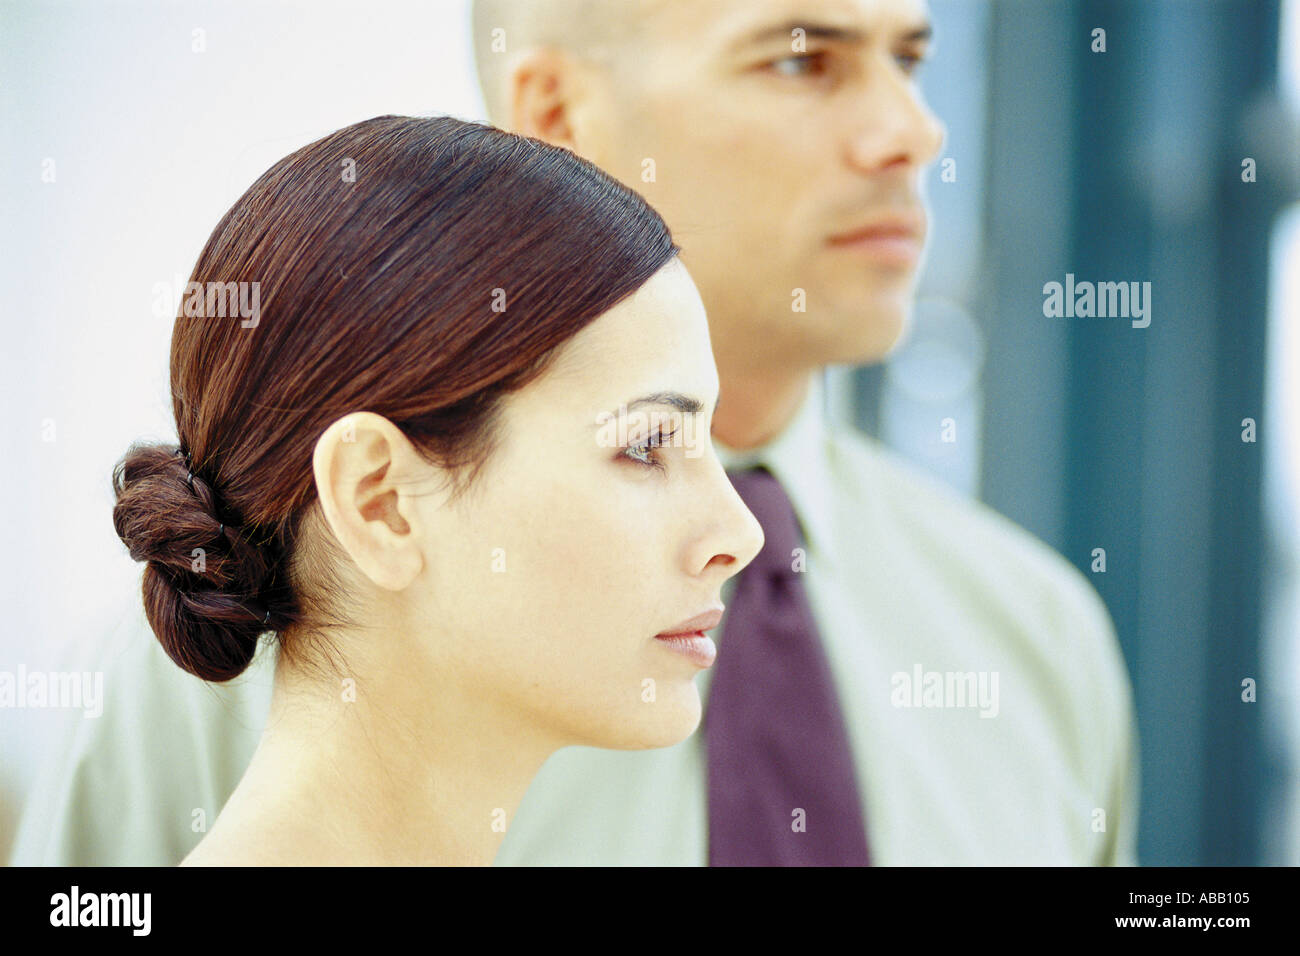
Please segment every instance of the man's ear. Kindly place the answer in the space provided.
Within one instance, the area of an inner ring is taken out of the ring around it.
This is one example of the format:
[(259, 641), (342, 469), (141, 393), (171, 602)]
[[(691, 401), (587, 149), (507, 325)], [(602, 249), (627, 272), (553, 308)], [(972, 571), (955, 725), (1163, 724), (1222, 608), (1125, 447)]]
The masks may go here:
[(507, 118), (510, 132), (539, 139), (577, 152), (577, 133), (571, 120), (577, 65), (567, 54), (552, 48), (537, 48), (527, 52), (510, 70), (506, 86)]
[(365, 575), (382, 588), (397, 591), (409, 585), (423, 569), (424, 560), (420, 545), (425, 531), (416, 502), (417, 491), (429, 484), (429, 465), (420, 458), (405, 435), (385, 417), (369, 412), (354, 412), (337, 420), (318, 438), (313, 455), (313, 469), (322, 515), (338, 541)]

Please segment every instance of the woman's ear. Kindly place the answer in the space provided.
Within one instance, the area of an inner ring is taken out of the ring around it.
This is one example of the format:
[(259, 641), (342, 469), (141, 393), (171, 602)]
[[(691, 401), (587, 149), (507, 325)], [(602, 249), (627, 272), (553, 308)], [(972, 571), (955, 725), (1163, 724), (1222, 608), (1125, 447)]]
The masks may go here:
[(313, 470), (322, 513), (332, 532), (360, 570), (378, 586), (395, 592), (408, 586), (421, 572), (424, 562), (422, 547), (424, 532), (417, 503), (417, 491), (431, 482), (430, 465), (420, 458), (405, 435), (385, 417), (369, 412), (354, 412), (337, 420), (318, 438), (313, 455)]

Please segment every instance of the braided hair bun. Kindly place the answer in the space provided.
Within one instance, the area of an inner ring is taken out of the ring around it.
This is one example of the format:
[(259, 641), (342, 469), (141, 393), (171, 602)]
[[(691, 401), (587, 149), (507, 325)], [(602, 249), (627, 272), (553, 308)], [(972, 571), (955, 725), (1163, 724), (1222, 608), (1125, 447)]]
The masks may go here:
[(113, 512), (114, 527), (134, 560), (147, 562), (141, 584), (148, 621), (169, 657), (181, 668), (207, 681), (225, 681), (240, 675), (252, 660), (261, 634), (276, 625), (275, 611), (263, 600), (276, 566), (271, 546), (254, 544), (224, 512), (213, 484), (194, 469), (184, 449), (174, 445), (134, 445), (113, 469), (113, 487), (117, 499)]

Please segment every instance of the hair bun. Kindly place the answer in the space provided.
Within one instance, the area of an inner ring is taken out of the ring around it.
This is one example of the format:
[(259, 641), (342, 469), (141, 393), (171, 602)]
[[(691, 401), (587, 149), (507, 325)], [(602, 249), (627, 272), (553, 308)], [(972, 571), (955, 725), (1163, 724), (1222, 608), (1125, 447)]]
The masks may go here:
[(256, 545), (225, 515), (213, 485), (189, 466), (185, 455), (176, 445), (134, 445), (113, 469), (114, 527), (134, 560), (147, 562), (141, 586), (148, 621), (166, 652), (177, 665), (207, 681), (226, 681), (242, 673), (254, 657), (259, 636), (274, 625), (275, 615), (261, 597), (274, 571), (274, 559), (267, 549)]

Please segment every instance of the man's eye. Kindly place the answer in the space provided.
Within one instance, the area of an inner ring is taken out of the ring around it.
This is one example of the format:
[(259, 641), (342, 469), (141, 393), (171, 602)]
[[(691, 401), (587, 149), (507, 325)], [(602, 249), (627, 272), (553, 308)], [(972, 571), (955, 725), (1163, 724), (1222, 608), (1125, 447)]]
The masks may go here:
[(925, 57), (915, 54), (899, 54), (895, 56), (900, 66), (906, 74), (911, 75), (921, 68), (925, 61)]
[[(770, 62), (765, 65), (779, 74), (789, 76), (807, 76), (816, 75), (824, 71), (824, 53), (816, 52), (787, 56)], [(819, 67), (815, 72), (811, 67)]]

